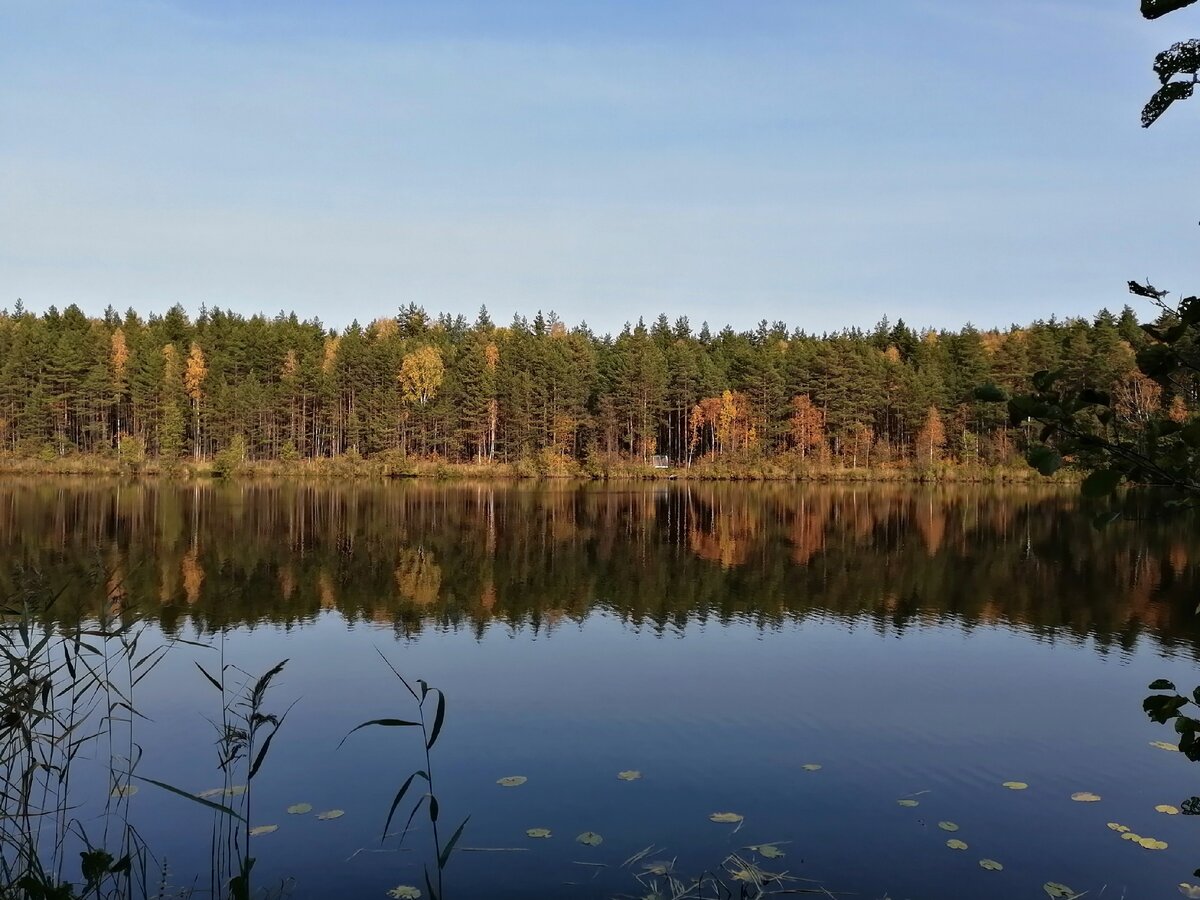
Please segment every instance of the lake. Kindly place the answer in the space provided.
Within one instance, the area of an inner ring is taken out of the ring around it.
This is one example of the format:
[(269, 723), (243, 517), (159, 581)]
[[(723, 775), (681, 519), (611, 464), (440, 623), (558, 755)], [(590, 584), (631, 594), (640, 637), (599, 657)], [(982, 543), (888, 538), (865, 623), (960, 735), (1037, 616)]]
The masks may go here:
[[(40, 615), (48, 628), (111, 615), (142, 630), (142, 646), (176, 641), (134, 693), (137, 773), (196, 794), (221, 787), (214, 727), (222, 701), (201, 671), (260, 674), (288, 659), (267, 693), (266, 710), (288, 713), (253, 784), (249, 824), (279, 827), (252, 839), (255, 883), (300, 897), (381, 896), (401, 884), (427, 891), (422, 868), (435, 865), (429, 816), (420, 811), (407, 838), (379, 840), (395, 791), (426, 760), (419, 728), (374, 726), (343, 737), (366, 719), (413, 719), (417, 705), (384, 662), (445, 692), (445, 724), (431, 752), (443, 845), (462, 819), (471, 817), (445, 869), (445, 898), (671, 896), (669, 875), (646, 873), (646, 864), (669, 866), (682, 883), (711, 871), (728, 884), (759, 872), (798, 878), (768, 885), (871, 898), (1039, 898), (1050, 881), (1096, 897), (1175, 897), (1200, 863), (1197, 818), (1156, 812), (1200, 792), (1200, 766), (1151, 742), (1174, 740), (1172, 729), (1150, 723), (1140, 707), (1150, 681), (1167, 676), (1187, 691), (1200, 681), (1197, 564), (1200, 546), (1193, 518), (1145, 519), (1093, 528), (1097, 507), (1071, 491), (1041, 488), (688, 484), (190, 483), (0, 482), (0, 594), (54, 600)], [(145, 782), (121, 803), (175, 886), (208, 890), (214, 813), (199, 804)], [(79, 762), (94, 789), (78, 816), (92, 836), (100, 832), (108, 755)], [(1105, 825), (1112, 822), (1169, 845), (1146, 850)], [(390, 829), (401, 830), (415, 789)]]

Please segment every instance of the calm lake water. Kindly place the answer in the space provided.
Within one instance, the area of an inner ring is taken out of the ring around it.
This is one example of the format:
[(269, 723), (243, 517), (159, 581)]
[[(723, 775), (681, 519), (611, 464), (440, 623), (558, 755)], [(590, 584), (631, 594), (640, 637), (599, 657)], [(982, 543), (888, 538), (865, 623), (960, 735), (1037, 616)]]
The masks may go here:
[[(1148, 722), (1140, 706), (1150, 680), (1168, 676), (1187, 689), (1200, 682), (1196, 661), (1199, 539), (1192, 519), (1122, 522), (1098, 532), (1089, 523), (1098, 510), (1070, 492), (1035, 489), (699, 485), (157, 484), (0, 482), (0, 594), (61, 590), (48, 620), (94, 619), (103, 609), (149, 622), (146, 640), (179, 637), (211, 646), (178, 645), (137, 689), (139, 772), (197, 792), (220, 785), (212, 724), (220, 704), (193, 661), (217, 671), (222, 660), (257, 674), (288, 658), (267, 705), (277, 712), (296, 701), (254, 786), (251, 822), (280, 828), (253, 841), (259, 885), (291, 881), (293, 897), (380, 896), (399, 883), (422, 887), (431, 836), (424, 814), (401, 852), (375, 852), (394, 791), (424, 760), (418, 734), (398, 727), (345, 734), (364, 719), (413, 717), (413, 703), (379, 658), (446, 691), (448, 715), (433, 755), (444, 834), (471, 817), (446, 876), (446, 898), (643, 897), (651, 891), (634, 878), (645, 862), (672, 860), (680, 878), (719, 868), (736, 851), (770, 871), (819, 881), (829, 891), (868, 898), (1040, 898), (1048, 880), (1103, 898), (1172, 897), (1200, 864), (1200, 819), (1154, 811), (1200, 792), (1200, 766), (1150, 744), (1175, 735)], [(188, 801), (146, 785), (128, 802), (132, 817), (177, 884), (207, 885), (211, 814)], [(1111, 821), (1168, 842), (1168, 850), (1146, 851), (1105, 827)], [(770, 842), (787, 855), (768, 862), (741, 848)], [(708, 821), (715, 811), (744, 815), (741, 827)], [(587, 830), (604, 836), (594, 848), (574, 841)], [(1099, 803), (1072, 802), (1078, 791), (1099, 793)], [(650, 844), (656, 848), (640, 863), (621, 864)], [(322, 822), (314, 814), (336, 807), (346, 815)], [(536, 826), (552, 830), (547, 841), (525, 837)], [(498, 786), (503, 776), (526, 776), (520, 787)], [(287, 806), (304, 802), (313, 813), (288, 816)]]

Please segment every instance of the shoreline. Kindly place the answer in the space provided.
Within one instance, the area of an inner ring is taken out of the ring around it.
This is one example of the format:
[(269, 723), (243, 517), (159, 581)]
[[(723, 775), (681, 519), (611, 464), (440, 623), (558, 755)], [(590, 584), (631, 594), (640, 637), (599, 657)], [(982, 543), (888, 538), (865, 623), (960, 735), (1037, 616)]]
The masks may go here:
[(657, 468), (625, 460), (598, 466), (586, 466), (557, 459), (558, 465), (548, 466), (529, 461), (514, 463), (451, 463), (435, 460), (408, 460), (397, 466), (392, 460), (364, 459), (347, 456), (288, 462), (255, 461), (242, 464), (232, 471), (220, 471), (213, 460), (182, 460), (170, 466), (153, 459), (132, 465), (113, 458), (74, 456), (51, 460), (0, 456), (0, 477), (86, 476), (112, 478), (151, 478), (176, 481), (276, 478), (305, 480), (566, 481), (689, 481), (714, 482), (972, 484), (1076, 484), (1083, 476), (1064, 470), (1047, 479), (1027, 465), (983, 467), (943, 464), (931, 467), (893, 466), (842, 468), (827, 466), (786, 467), (770, 459), (715, 464), (707, 462), (690, 467)]

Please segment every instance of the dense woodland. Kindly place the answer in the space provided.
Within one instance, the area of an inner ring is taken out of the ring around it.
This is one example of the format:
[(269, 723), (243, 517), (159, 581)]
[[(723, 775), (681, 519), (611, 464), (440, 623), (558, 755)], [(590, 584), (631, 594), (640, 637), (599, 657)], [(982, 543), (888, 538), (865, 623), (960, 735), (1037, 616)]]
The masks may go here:
[(483, 309), (473, 324), (462, 317), (431, 317), (415, 304), (365, 327), (355, 323), (340, 331), (290, 315), (245, 317), (219, 309), (204, 310), (194, 321), (179, 307), (145, 319), (132, 311), (90, 318), (75, 306), (35, 315), (18, 305), (0, 314), (0, 454), (50, 461), (83, 453), (137, 465), (147, 459), (170, 463), (236, 453), (238, 460), (294, 461), (348, 456), (535, 465), (539, 471), (583, 470), (615, 460), (644, 463), (657, 454), (679, 467), (764, 458), (786, 467), (999, 466), (1018, 461), (1032, 435), (1029, 426), (1012, 427), (1002, 406), (975, 402), (973, 388), (988, 382), (1019, 391), (1037, 369), (1063, 369), (1066, 382), (1113, 391), (1117, 428), (1136, 429), (1157, 417), (1185, 418), (1190, 397), (1169, 395), (1137, 371), (1133, 355), (1146, 339), (1131, 308), (1086, 319), (1049, 320), (999, 331), (915, 331), (901, 321), (820, 336), (764, 320), (754, 332), (693, 328), (686, 318), (628, 325), (618, 335), (595, 335), (585, 324), (569, 328), (552, 313), (497, 326)]

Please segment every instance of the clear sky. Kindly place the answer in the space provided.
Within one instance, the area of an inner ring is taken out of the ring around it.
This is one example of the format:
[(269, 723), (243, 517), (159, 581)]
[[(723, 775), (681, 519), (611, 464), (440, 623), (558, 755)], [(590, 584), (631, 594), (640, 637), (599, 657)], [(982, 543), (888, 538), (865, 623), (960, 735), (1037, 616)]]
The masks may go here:
[(1200, 34), (1197, 7), (1146, 23), (1133, 0), (729, 0), (344, 1), (0, 0), (0, 307), (22, 298), (31, 310), (77, 302), (86, 310), (216, 305), (245, 313), (291, 311), (336, 325), (388, 315), (409, 301), (472, 318), (484, 302), (499, 322), (541, 309), (604, 332), (661, 312), (747, 329), (763, 317), (819, 331), (901, 317), (916, 326), (998, 325), (1122, 306), (1129, 277), (1188, 292), (1200, 291), (1199, 99), (1175, 107), (1149, 132), (1139, 129), (1139, 109), (1155, 86), (1152, 56), (1175, 40)]

